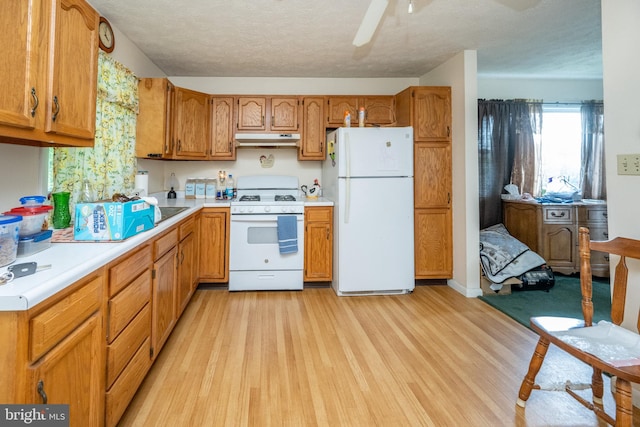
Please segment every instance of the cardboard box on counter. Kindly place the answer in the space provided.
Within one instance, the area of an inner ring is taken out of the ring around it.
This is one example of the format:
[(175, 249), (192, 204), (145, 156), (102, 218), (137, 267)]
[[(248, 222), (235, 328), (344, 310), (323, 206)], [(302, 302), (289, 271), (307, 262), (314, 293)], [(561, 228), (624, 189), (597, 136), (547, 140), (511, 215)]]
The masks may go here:
[(108, 202), (78, 203), (75, 207), (74, 240), (85, 241), (115, 241), (122, 240), (154, 227), (155, 207), (142, 200), (134, 200), (127, 202)]

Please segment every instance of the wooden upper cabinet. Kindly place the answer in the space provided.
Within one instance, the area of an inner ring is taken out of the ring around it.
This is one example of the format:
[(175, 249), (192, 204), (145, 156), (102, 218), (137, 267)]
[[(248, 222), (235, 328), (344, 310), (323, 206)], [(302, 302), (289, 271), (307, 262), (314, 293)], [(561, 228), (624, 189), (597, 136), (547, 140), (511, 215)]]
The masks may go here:
[(41, 118), (41, 114), (36, 115), (37, 110), (43, 108), (39, 103), (41, 96), (44, 103), (45, 85), (39, 79), (38, 70), (44, 69), (46, 56), (37, 54), (46, 51), (45, 38), (48, 32), (49, 22), (44, 16), (49, 14), (48, 10), (50, 6), (38, 0), (5, 1), (0, 19), (0, 26), (11, 31), (3, 31), (0, 37), (0, 44), (3, 48), (3, 59), (0, 63), (0, 75), (4, 81), (0, 101), (0, 124), (32, 129), (36, 127), (37, 121)]
[(274, 97), (270, 97), (270, 109), (271, 111), (269, 127), (271, 131), (279, 131), (284, 132), (289, 131), (294, 132), (299, 131), (300, 125), (299, 116), (300, 102), (297, 97), (282, 98)]
[(365, 110), (365, 125), (387, 125), (395, 123), (395, 96), (390, 96), (381, 95), (377, 96), (331, 96), (327, 97), (327, 127), (339, 127), (344, 125), (344, 115), (345, 111), (349, 111), (351, 115), (351, 127), (358, 127), (358, 112), (362, 106)]
[[(380, 124), (389, 125), (395, 123), (395, 96), (368, 96), (361, 99), (360, 104), (358, 108), (363, 107), (365, 108), (365, 124)], [(355, 123), (352, 116), (352, 125), (358, 126), (358, 118), (356, 114)]]
[(169, 159), (173, 157), (174, 143), (172, 137), (172, 121), (171, 121), (175, 89), (173, 84), (166, 78), (144, 78), (139, 81), (138, 87), (139, 99), (139, 113), (137, 118), (136, 139), (136, 157), (143, 158), (158, 158)]
[(416, 123), (414, 125), (414, 139), (417, 141), (451, 141), (451, 87), (421, 87), (415, 89), (413, 94), (414, 98)]
[(327, 98), (327, 127), (339, 127), (344, 125), (344, 115), (345, 111), (349, 111), (351, 115), (351, 126), (357, 126), (357, 114), (359, 102), (357, 96), (331, 96)]
[(0, 72), (3, 82), (3, 96), (0, 102), (0, 141), (5, 142), (39, 145), (93, 146), (95, 123), (98, 42), (97, 37), (99, 15), (83, 0), (60, 0), (52, 3), (34, 0), (12, 0), (4, 3), (0, 24), (5, 28), (12, 28), (0, 37), (0, 42), (4, 50)]
[(326, 155), (325, 148), (325, 128), (324, 105), (324, 97), (304, 97), (302, 101), (303, 116), (302, 123), (301, 148), (298, 152), (298, 160), (324, 160)]
[(174, 158), (179, 159), (202, 159), (207, 158), (209, 152), (210, 140), (210, 136), (209, 127), (210, 123), (209, 102), (209, 95), (203, 93), (181, 88), (175, 88), (175, 100), (173, 121), (174, 131), (174, 138), (176, 142)]
[(51, 44), (52, 66), (50, 73), (50, 86), (52, 90), (47, 100), (45, 131), (92, 140), (95, 133), (97, 73), (98, 15), (86, 2), (77, 0), (61, 0), (55, 15), (55, 41)]
[(267, 129), (266, 124), (266, 109), (267, 99), (264, 97), (239, 97), (237, 100), (237, 130), (242, 131), (264, 131)]
[(211, 148), (210, 158), (220, 160), (235, 160), (236, 154), (233, 133), (234, 128), (233, 119), (233, 111), (234, 101), (233, 97), (218, 97), (214, 96), (211, 99)]

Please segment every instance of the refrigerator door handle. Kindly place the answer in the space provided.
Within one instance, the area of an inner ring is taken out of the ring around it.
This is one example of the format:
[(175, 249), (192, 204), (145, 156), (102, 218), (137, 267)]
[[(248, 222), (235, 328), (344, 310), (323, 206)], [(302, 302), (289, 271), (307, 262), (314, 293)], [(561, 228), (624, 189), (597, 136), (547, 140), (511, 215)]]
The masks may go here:
[(345, 131), (344, 136), (344, 148), (346, 172), (345, 175), (345, 203), (344, 212), (345, 210), (344, 224), (349, 223), (350, 205), (350, 178), (351, 180), (350, 171), (350, 162), (351, 158), (350, 153), (350, 146), (349, 133)]

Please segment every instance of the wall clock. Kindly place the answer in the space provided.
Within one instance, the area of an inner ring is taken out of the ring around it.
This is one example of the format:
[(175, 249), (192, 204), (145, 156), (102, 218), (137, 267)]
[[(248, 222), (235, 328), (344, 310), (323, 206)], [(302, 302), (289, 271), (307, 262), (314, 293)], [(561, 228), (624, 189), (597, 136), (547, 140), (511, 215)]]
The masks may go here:
[(112, 52), (115, 46), (115, 41), (113, 31), (111, 26), (105, 17), (100, 17), (99, 26), (99, 47), (103, 50), (108, 53)]

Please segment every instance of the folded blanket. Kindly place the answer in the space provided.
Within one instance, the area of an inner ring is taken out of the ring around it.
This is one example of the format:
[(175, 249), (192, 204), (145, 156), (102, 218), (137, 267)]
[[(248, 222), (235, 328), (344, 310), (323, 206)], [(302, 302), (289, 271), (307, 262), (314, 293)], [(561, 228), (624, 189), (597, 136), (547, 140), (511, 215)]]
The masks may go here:
[(279, 247), (280, 254), (294, 253), (298, 253), (297, 226), (297, 220), (295, 216), (291, 215), (292, 216), (277, 216), (277, 231)]
[(501, 283), (512, 277), (517, 277), (532, 269), (544, 264), (545, 260), (536, 253), (530, 250), (526, 245), (510, 235), (502, 223), (480, 230), (480, 259), (483, 271), (489, 280), (494, 283)]

